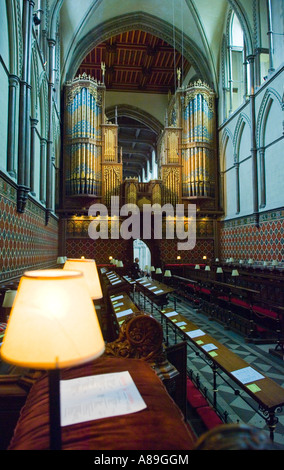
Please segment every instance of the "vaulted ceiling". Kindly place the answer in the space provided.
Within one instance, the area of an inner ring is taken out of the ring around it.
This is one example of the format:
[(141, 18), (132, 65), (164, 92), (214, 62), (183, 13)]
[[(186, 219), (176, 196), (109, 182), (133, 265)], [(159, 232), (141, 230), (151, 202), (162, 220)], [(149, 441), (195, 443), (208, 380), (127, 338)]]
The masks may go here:
[(152, 34), (139, 30), (131, 30), (110, 38), (97, 46), (87, 55), (81, 64), (77, 73), (79, 74), (84, 72), (102, 81), (102, 75), (101, 64), (104, 63), (106, 68), (105, 75), (105, 81), (106, 89), (118, 91), (156, 93), (164, 93), (173, 92), (177, 83), (176, 76), (176, 71), (179, 67), (184, 73), (188, 72), (190, 65), (186, 59), (177, 51), (171, 46), (163, 40)]

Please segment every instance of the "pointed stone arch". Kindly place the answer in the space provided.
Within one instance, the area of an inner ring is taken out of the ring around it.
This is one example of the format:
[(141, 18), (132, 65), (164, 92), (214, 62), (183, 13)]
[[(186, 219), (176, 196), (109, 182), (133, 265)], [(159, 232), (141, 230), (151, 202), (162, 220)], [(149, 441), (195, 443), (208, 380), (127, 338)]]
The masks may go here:
[[(173, 40), (172, 25), (159, 18), (144, 12), (136, 12), (117, 17), (102, 23), (89, 32), (77, 45), (74, 50), (73, 56), (69, 59), (69, 66), (66, 70), (66, 80), (73, 79), (84, 57), (95, 47), (111, 37), (126, 31), (135, 29), (139, 29), (157, 36), (173, 46)], [(207, 83), (214, 88), (213, 79), (209, 71), (210, 67), (207, 59), (198, 47), (188, 36), (184, 36), (178, 28), (175, 33), (175, 47), (193, 66), (200, 79)]]

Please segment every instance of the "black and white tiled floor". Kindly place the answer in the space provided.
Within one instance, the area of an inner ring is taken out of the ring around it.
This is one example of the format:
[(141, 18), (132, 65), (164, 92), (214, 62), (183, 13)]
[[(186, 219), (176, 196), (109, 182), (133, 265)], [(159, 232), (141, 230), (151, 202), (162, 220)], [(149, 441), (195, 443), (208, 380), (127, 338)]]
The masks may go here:
[[(181, 298), (177, 298), (175, 310), (192, 321), (204, 331), (206, 331), (214, 338), (243, 359), (253, 367), (275, 381), (284, 388), (284, 361), (277, 357), (269, 353), (269, 349), (275, 349), (275, 344), (258, 345), (251, 343), (246, 343), (242, 336), (229, 330), (225, 330), (223, 326), (216, 322), (209, 321), (206, 315), (193, 309), (191, 305), (185, 300)], [(227, 422), (235, 422), (245, 423), (264, 430), (269, 434), (269, 430), (264, 418), (259, 412), (257, 404), (252, 401), (249, 396), (246, 397), (241, 391), (240, 395), (235, 393), (236, 388), (234, 383), (217, 378), (217, 409), (223, 415), (224, 410), (227, 414)], [(212, 390), (213, 384), (211, 367), (199, 356), (188, 348), (188, 366), (194, 373), (198, 375), (202, 389), (207, 388), (207, 397), (211, 400), (213, 395)], [(274, 434), (274, 442), (284, 448), (284, 409), (276, 414), (278, 421)], [(160, 315), (158, 309), (154, 307), (153, 311), (153, 315), (160, 321)], [(174, 344), (174, 333), (169, 335), (169, 344)], [(151, 306), (147, 301), (145, 311), (151, 312)], [(170, 298), (168, 307), (169, 306), (174, 308), (173, 298)], [(141, 299), (141, 309), (144, 309), (144, 300)], [(254, 405), (254, 410), (248, 405)]]

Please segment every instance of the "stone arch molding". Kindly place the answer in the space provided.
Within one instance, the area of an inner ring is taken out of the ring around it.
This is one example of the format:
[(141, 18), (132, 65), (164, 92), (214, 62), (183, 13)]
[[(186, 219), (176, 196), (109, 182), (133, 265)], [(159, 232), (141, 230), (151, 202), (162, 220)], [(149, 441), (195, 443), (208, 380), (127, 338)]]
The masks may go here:
[(152, 115), (141, 109), (130, 105), (126, 105), (120, 104), (122, 105), (113, 106), (106, 109), (105, 112), (109, 120), (110, 119), (114, 119), (115, 115), (115, 109), (117, 109), (118, 116), (123, 116), (135, 119), (142, 123), (148, 127), (154, 132), (158, 135), (163, 131), (163, 125), (154, 117)]
[[(72, 56), (69, 60), (69, 65), (66, 71), (66, 80), (72, 80), (85, 56), (97, 45), (113, 36), (132, 29), (139, 29), (159, 37), (173, 46), (173, 37), (172, 26), (168, 23), (161, 19), (143, 12), (137, 12), (114, 18), (103, 23), (92, 30), (76, 45)], [(213, 88), (215, 88), (212, 77), (209, 71), (210, 67), (207, 59), (194, 42), (189, 37), (182, 35), (181, 31), (176, 28), (175, 35), (175, 48), (191, 63), (201, 80), (205, 82)]]
[(248, 124), (251, 129), (251, 123), (247, 115), (243, 113), (241, 113), (239, 117), (236, 125), (233, 139), (234, 157), (234, 162), (237, 163), (239, 162), (239, 152), (241, 140), (245, 124)]
[(220, 151), (220, 172), (223, 173), (226, 169), (226, 151), (229, 140), (231, 140), (233, 143), (233, 136), (230, 130), (226, 128), (225, 128), (222, 134), (221, 140)]
[(284, 110), (283, 105), (283, 100), (282, 102), (281, 97), (277, 92), (277, 91), (272, 88), (268, 88), (265, 93), (262, 100), (259, 110), (257, 121), (256, 132), (256, 139), (258, 148), (261, 148), (265, 146), (265, 132), (266, 124), (268, 117), (273, 101), (278, 102), (281, 109)]

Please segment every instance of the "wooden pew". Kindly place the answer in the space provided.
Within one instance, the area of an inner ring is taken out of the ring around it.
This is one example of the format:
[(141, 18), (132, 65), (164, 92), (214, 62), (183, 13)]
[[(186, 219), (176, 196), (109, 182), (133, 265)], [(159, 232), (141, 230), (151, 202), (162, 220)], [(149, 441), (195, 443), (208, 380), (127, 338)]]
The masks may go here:
[(165, 347), (163, 340), (163, 331), (161, 325), (151, 315), (142, 313), (136, 305), (126, 293), (123, 292), (119, 294), (111, 295), (110, 299), (112, 319), (116, 336), (115, 340), (106, 344), (106, 355), (121, 357), (138, 358), (149, 362), (152, 367), (163, 382), (168, 391), (183, 413), (186, 417), (186, 343), (182, 342), (171, 347)]
[[(166, 320), (166, 326), (169, 322), (175, 330), (176, 328), (183, 339), (193, 344), (196, 350), (205, 355), (210, 361), (213, 374), (214, 408), (216, 408), (217, 396), (217, 386), (216, 382), (217, 376), (217, 369), (221, 369), (224, 373), (255, 401), (263, 412), (263, 416), (270, 431), (270, 436), (273, 441), (275, 427), (278, 421), (276, 414), (284, 404), (284, 389), (271, 379), (250, 366), (249, 364), (226, 347), (197, 326), (185, 317), (172, 309), (168, 308), (161, 311), (161, 319), (162, 323)], [(249, 372), (247, 382), (240, 377), (245, 371)]]
[(182, 280), (185, 297), (188, 298), (186, 293), (189, 289), (193, 294), (195, 304), (202, 305), (202, 310), (208, 315), (210, 320), (216, 320), (221, 322), (225, 328), (232, 329), (245, 335), (247, 341), (263, 343), (277, 342), (279, 350), (283, 343), (283, 316), (284, 310), (281, 305), (274, 302), (264, 300), (261, 295), (261, 291), (244, 286), (235, 284), (217, 281), (209, 278), (198, 280), (186, 279), (178, 276), (173, 276), (177, 281)]

